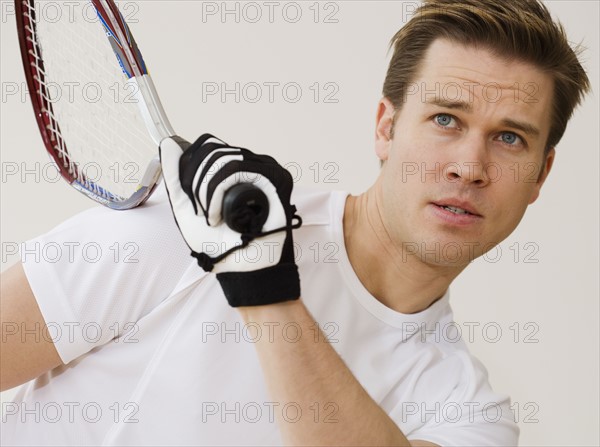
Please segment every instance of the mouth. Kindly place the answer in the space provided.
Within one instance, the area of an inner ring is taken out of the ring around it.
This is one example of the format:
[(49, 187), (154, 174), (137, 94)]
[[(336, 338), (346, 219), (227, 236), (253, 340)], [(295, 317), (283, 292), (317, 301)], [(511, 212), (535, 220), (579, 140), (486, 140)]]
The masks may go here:
[(457, 200), (442, 200), (444, 201), (431, 202), (431, 204), (442, 210), (446, 212), (451, 213), (451, 215), (470, 217), (483, 217), (474, 206), (466, 202), (462, 202)]
[(449, 206), (437, 205), (439, 207), (446, 210), (451, 212), (455, 214), (464, 215), (475, 215), (461, 208)]

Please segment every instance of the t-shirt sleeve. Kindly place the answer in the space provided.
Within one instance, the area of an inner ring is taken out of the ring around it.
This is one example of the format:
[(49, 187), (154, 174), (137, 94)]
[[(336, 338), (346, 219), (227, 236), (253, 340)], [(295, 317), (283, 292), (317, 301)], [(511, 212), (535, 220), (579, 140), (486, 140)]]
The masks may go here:
[(510, 406), (510, 397), (493, 392), (489, 383), (487, 371), (482, 363), (464, 350), (455, 354), (462, 360), (461, 374), (462, 378), (444, 401), (422, 403), (414, 408), (406, 407), (411, 411), (417, 411), (425, 424), (410, 433), (409, 440), (424, 440), (443, 446), (518, 446), (519, 429)]
[(143, 207), (125, 211), (115, 211), (102, 206), (94, 207), (66, 221), (46, 234), (24, 243), (21, 252), (21, 263), (47, 326), (44, 336), (52, 339), (63, 362), (67, 363), (91, 350), (135, 328), (135, 322), (148, 313), (170, 294), (193, 259), (175, 224), (164, 190), (160, 189)]

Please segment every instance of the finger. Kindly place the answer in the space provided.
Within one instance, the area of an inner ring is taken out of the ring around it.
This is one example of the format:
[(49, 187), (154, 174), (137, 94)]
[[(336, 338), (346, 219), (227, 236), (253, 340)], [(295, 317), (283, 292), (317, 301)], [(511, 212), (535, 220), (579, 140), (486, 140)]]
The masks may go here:
[(210, 198), (209, 207), (207, 210), (207, 218), (209, 225), (214, 226), (220, 224), (222, 221), (222, 205), (225, 193), (233, 186), (241, 182), (241, 179), (245, 173), (238, 171), (233, 173), (214, 186), (214, 182), (210, 183), (210, 178), (202, 185), (201, 190), (204, 189), (203, 195), (207, 201), (208, 189), (214, 187)]
[[(218, 213), (219, 217), (216, 221), (208, 217), (209, 213), (208, 207), (213, 208), (208, 201), (208, 189), (211, 180), (218, 171), (229, 162), (234, 161), (242, 161), (243, 157), (238, 150), (238, 154), (229, 154), (232, 149), (219, 149), (210, 154), (201, 164), (198, 169), (194, 178), (193, 184), (194, 198), (207, 216), (209, 225), (216, 225), (220, 220), (221, 208), (221, 202), (218, 203), (218, 209), (212, 211)], [(228, 155), (219, 156), (220, 153), (227, 153)]]
[(222, 141), (209, 134), (204, 134), (196, 140), (193, 144), (184, 146), (180, 143), (178, 139), (174, 138), (184, 150), (179, 160), (179, 175), (181, 187), (183, 190), (194, 203), (194, 208), (198, 213), (197, 203), (194, 197), (195, 193), (193, 185), (194, 179), (200, 167), (201, 163), (207, 159), (215, 150), (227, 146)]

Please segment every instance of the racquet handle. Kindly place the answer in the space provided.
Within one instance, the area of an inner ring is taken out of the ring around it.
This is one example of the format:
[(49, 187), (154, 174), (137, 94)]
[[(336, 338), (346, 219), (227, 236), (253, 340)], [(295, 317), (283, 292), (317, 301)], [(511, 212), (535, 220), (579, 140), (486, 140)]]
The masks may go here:
[(262, 190), (251, 183), (239, 183), (227, 190), (224, 195), (222, 207), (222, 217), (226, 224), (233, 230), (242, 234), (259, 234), (269, 215), (269, 203), (265, 194)]

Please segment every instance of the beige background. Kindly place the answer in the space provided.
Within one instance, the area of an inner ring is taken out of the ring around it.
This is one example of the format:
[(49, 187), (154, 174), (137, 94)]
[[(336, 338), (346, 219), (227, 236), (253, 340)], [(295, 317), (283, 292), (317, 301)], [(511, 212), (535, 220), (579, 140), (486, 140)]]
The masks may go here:
[[(378, 164), (373, 152), (374, 115), (387, 63), (387, 42), (416, 6), (417, 2), (381, 1), (307, 2), (279, 2), (270, 24), (266, 4), (257, 2), (264, 16), (253, 24), (256, 8), (240, 2), (240, 23), (231, 15), (222, 20), (219, 15), (202, 15), (202, 9), (222, 8), (222, 2), (154, 1), (120, 2), (148, 64), (172, 124), (181, 135), (191, 139), (208, 130), (233, 143), (273, 155), (284, 164), (291, 163), (302, 185), (349, 190), (356, 194), (366, 189), (377, 176)], [(457, 320), (463, 329), (473, 327), (471, 349), (488, 367), (493, 388), (511, 395), (522, 431), (521, 445), (598, 445), (599, 396), (598, 343), (598, 217), (599, 115), (598, 108), (599, 68), (598, 1), (546, 1), (550, 9), (564, 24), (572, 41), (583, 41), (588, 48), (584, 58), (595, 92), (577, 112), (559, 148), (554, 168), (538, 202), (530, 208), (518, 229), (501, 245), (502, 255), (475, 261), (452, 286), (452, 301)], [(28, 100), (22, 97), (24, 83), (10, 2), (3, 1), (1, 31), (1, 151), (2, 167), (1, 214), (2, 270), (16, 261), (16, 256), (6, 256), (5, 249), (47, 231), (71, 215), (96, 205), (61, 182), (54, 182)], [(246, 91), (237, 103), (230, 94), (224, 102), (212, 95), (203, 101), (203, 89), (224, 82), (231, 89), (237, 81)], [(267, 83), (288, 84), (287, 101), (279, 87), (269, 103)], [(252, 81), (263, 86), (263, 99), (252, 104)], [(299, 84), (303, 97), (296, 103), (289, 102)], [(298, 9), (302, 11), (301, 19), (291, 24)], [(20, 178), (25, 168), (40, 175), (29, 174)], [(18, 175), (4, 175), (16, 166)], [(324, 102), (329, 93), (337, 103)], [(3, 400), (13, 395), (13, 390), (3, 393)], [(320, 11), (318, 23), (314, 23), (316, 8)], [(235, 2), (227, 2), (228, 8), (235, 8)], [(315, 104), (315, 89), (321, 93)]]

